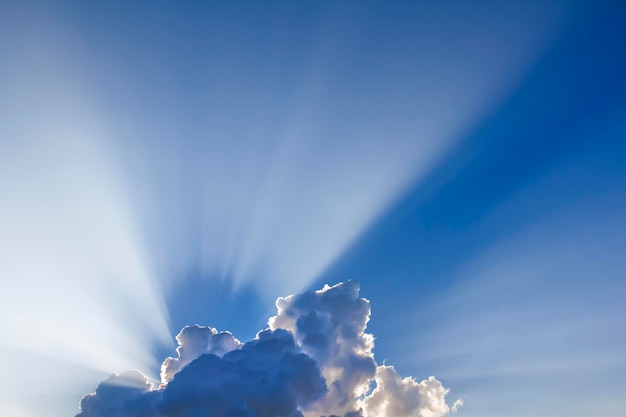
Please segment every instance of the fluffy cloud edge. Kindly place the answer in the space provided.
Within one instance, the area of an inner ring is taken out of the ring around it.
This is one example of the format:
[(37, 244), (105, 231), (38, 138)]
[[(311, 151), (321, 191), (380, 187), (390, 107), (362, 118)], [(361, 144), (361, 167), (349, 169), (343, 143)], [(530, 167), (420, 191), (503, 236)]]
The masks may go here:
[(177, 357), (168, 357), (161, 366), (161, 385), (154, 387), (142, 373), (135, 370), (112, 375), (103, 381), (94, 392), (84, 396), (80, 403), (80, 413), (75, 417), (194, 417), (198, 412), (229, 417), (440, 417), (457, 412), (464, 400), (458, 399), (450, 406), (445, 400), (450, 391), (432, 376), (419, 382), (413, 377), (402, 378), (393, 366), (377, 364), (374, 357), (374, 337), (366, 331), (371, 312), (370, 301), (360, 296), (360, 285), (353, 280), (315, 290), (279, 298), (276, 303), (278, 313), (268, 320), (268, 328), (259, 332), (252, 341), (243, 344), (229, 332), (199, 325), (185, 326), (177, 336)]

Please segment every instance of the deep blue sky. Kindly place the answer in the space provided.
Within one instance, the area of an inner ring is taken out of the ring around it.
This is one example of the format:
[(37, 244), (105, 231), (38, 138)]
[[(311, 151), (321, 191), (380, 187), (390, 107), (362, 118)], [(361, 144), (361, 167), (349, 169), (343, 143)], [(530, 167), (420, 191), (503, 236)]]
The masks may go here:
[[(127, 366), (155, 368), (174, 349), (168, 341), (184, 325), (198, 323), (229, 331), (248, 341), (274, 312), (274, 298), (350, 279), (358, 280), (373, 309), (369, 330), (376, 336), (376, 356), (396, 365), (401, 375), (436, 376), (458, 396), (467, 396), (461, 416), (596, 415), (622, 417), (626, 412), (625, 348), (626, 106), (626, 6), (620, 1), (470, 2), (66, 2), (4, 2), (0, 7), (0, 175), (1, 277), (5, 319), (1, 352), (18, 357), (6, 380), (7, 413), (27, 417), (33, 395), (49, 394), (62, 363), (71, 368), (75, 379), (47, 397), (64, 416), (67, 398), (77, 398), (106, 374)], [(41, 363), (42, 369), (20, 374), (22, 366)]]

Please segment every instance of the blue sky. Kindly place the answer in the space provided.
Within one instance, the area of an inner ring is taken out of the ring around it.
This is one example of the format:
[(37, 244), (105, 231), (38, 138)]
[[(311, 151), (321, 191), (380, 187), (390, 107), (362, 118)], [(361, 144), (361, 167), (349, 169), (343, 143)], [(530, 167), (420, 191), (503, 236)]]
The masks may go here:
[(0, 353), (12, 359), (0, 384), (0, 415), (75, 415), (79, 398), (110, 373), (137, 368), (156, 378), (161, 360), (175, 351), (173, 338), (183, 326), (197, 323), (232, 331), (241, 341), (251, 340), (273, 314), (275, 298), (351, 279), (361, 282), (361, 294), (373, 304), (369, 331), (376, 336), (376, 358), (394, 364), (399, 373), (423, 379), (433, 374), (465, 402), (458, 416), (598, 415), (616, 417), (626, 414), (625, 348), (626, 150), (626, 7), (618, 2), (331, 2), (273, 3), (71, 2), (4, 2), (0, 7), (0, 291), (2, 310)]

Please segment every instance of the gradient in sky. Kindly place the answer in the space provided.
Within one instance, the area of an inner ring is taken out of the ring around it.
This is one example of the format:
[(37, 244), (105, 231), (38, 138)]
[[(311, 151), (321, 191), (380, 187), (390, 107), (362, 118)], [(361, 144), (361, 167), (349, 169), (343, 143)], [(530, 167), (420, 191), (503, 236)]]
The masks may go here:
[(138, 368), (156, 381), (162, 359), (174, 354), (174, 337), (183, 326), (198, 323), (232, 331), (239, 340), (249, 341), (274, 313), (275, 298), (354, 278), (373, 307), (368, 329), (376, 336), (376, 358), (389, 360), (402, 375), (435, 376), (465, 400), (459, 416), (506, 417), (553, 415), (623, 417), (626, 413), (625, 261), (626, 209), (626, 6), (620, 1), (466, 2), (333, 2), (269, 3), (10, 1), (0, 3), (0, 353), (7, 358), (0, 387), (0, 414), (21, 417), (74, 415), (80, 398), (110, 373)]

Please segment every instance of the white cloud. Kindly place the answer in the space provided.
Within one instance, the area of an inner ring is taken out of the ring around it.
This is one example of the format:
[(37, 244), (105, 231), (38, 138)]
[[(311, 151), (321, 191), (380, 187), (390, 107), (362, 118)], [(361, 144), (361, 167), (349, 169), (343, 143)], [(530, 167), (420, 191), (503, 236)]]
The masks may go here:
[(384, 365), (377, 368), (375, 380), (376, 387), (372, 393), (359, 402), (363, 410), (364, 417), (413, 417), (417, 416), (426, 417), (441, 417), (453, 410), (456, 411), (462, 404), (462, 400), (457, 400), (451, 409), (444, 399), (450, 390), (443, 387), (441, 383), (432, 376), (425, 380), (418, 382), (411, 377), (401, 378), (397, 373), (394, 367)]
[(163, 363), (161, 369), (161, 382), (166, 384), (185, 366), (203, 354), (213, 354), (221, 357), (225, 354), (233, 350), (240, 348), (242, 344), (229, 332), (219, 332), (214, 328), (196, 325), (183, 328), (177, 336), (178, 346), (176, 350), (178, 354), (177, 358), (168, 357)]
[(229, 333), (202, 326), (185, 327), (178, 335), (178, 358), (167, 358), (162, 367), (162, 384), (155, 390), (142, 375), (135, 371), (109, 377), (82, 400), (80, 417), (129, 417), (139, 415), (153, 417), (190, 417), (200, 415), (223, 415), (245, 417), (324, 417), (441, 417), (458, 408), (463, 403), (458, 399), (451, 408), (444, 399), (449, 392), (434, 376), (418, 383), (413, 377), (401, 378), (392, 366), (377, 366), (373, 353), (373, 336), (365, 332), (370, 313), (370, 302), (359, 296), (359, 285), (353, 280), (330, 287), (277, 299), (278, 313), (269, 320), (269, 328), (258, 333), (253, 341), (242, 344)]

